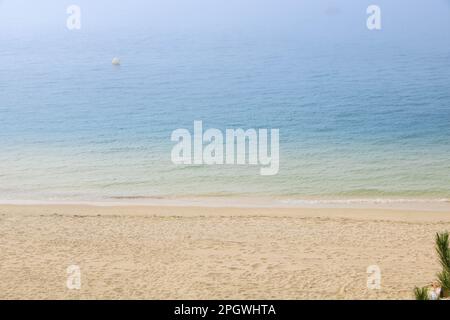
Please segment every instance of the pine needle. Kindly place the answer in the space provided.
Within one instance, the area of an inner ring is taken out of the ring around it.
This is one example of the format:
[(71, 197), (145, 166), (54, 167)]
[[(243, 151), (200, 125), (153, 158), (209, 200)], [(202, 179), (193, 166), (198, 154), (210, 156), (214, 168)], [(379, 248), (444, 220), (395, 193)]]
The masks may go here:
[(414, 292), (416, 300), (430, 300), (429, 297), (429, 289), (426, 287), (418, 288), (420, 287), (415, 287)]
[(441, 233), (437, 233), (436, 236), (436, 251), (438, 255), (440, 263), (444, 271), (450, 272), (450, 255), (449, 238), (449, 234), (448, 232), (445, 232)]

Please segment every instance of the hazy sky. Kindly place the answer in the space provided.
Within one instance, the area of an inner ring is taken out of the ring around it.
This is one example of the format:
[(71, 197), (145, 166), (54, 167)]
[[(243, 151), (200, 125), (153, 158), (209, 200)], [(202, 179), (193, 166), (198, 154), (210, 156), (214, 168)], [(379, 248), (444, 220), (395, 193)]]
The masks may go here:
[(314, 35), (367, 32), (365, 26), (367, 5), (378, 4), (382, 11), (382, 27), (384, 32), (412, 35), (419, 33), (437, 34), (450, 36), (450, 0), (290, 0), (129, 0), (125, 1), (103, 0), (0, 0), (0, 35), (35, 34), (39, 36), (53, 32), (66, 32), (67, 7), (72, 4), (79, 5), (82, 11), (82, 32), (99, 31), (105, 32), (114, 30), (151, 32), (160, 31), (177, 31), (182, 30), (196, 32), (206, 31), (211, 32), (225, 30), (270, 32), (276, 30), (303, 32)]

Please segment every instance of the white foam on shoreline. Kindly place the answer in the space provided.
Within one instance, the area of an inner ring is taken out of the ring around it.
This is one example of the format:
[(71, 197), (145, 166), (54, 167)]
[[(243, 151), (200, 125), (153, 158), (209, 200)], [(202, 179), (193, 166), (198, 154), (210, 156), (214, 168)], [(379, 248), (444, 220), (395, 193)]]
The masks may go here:
[(341, 204), (362, 203), (386, 204), (391, 203), (422, 203), (445, 202), (449, 202), (450, 200), (445, 198), (441, 199), (385, 199), (380, 198), (376, 199), (330, 199), (310, 200), (300, 199), (282, 200), (282, 202), (293, 204)]
[(59, 200), (0, 200), (0, 205), (23, 205), (27, 206), (40, 205), (60, 205), (112, 207), (117, 206), (162, 206), (185, 207), (214, 207), (221, 208), (225, 207), (236, 208), (323, 208), (374, 209), (408, 210), (419, 211), (437, 211), (450, 212), (450, 200), (445, 198), (441, 199), (384, 199), (380, 198), (376, 199), (282, 199), (258, 198), (231, 198), (223, 197), (214, 198), (210, 197), (200, 198), (152, 198), (147, 198), (130, 199), (122, 198), (118, 201), (117, 199), (108, 199), (87, 201)]

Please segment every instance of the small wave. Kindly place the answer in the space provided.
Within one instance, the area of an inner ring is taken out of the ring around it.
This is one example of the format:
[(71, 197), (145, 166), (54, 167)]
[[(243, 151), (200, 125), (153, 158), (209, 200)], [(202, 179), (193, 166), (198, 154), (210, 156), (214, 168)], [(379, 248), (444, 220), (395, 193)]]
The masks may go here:
[(439, 199), (384, 199), (378, 198), (376, 199), (291, 199), (281, 200), (281, 202), (285, 204), (296, 205), (309, 205), (332, 204), (392, 204), (413, 203), (433, 203), (438, 202), (449, 203), (450, 199), (445, 198)]

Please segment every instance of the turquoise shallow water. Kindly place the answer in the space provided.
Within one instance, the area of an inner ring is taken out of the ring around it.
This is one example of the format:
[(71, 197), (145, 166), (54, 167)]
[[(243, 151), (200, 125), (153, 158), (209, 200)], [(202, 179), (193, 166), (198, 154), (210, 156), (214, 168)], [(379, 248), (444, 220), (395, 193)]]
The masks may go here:
[[(219, 35), (153, 34), (118, 35), (104, 38), (82, 32), (68, 39), (51, 35), (47, 38), (2, 39), (0, 73), (0, 199), (67, 200), (89, 200), (136, 197), (209, 196), (261, 196), (306, 198), (450, 198), (450, 41), (435, 41), (424, 39), (413, 43), (389, 41), (382, 37), (349, 39), (342, 41), (300, 39), (293, 36), (271, 37), (223, 32)], [(172, 130), (179, 128), (193, 129), (193, 120), (202, 120), (205, 128), (280, 128), (280, 170), (276, 176), (260, 176), (258, 166), (175, 166), (170, 159)], [(114, 55), (120, 56), (123, 64), (117, 68), (110, 64)]]

